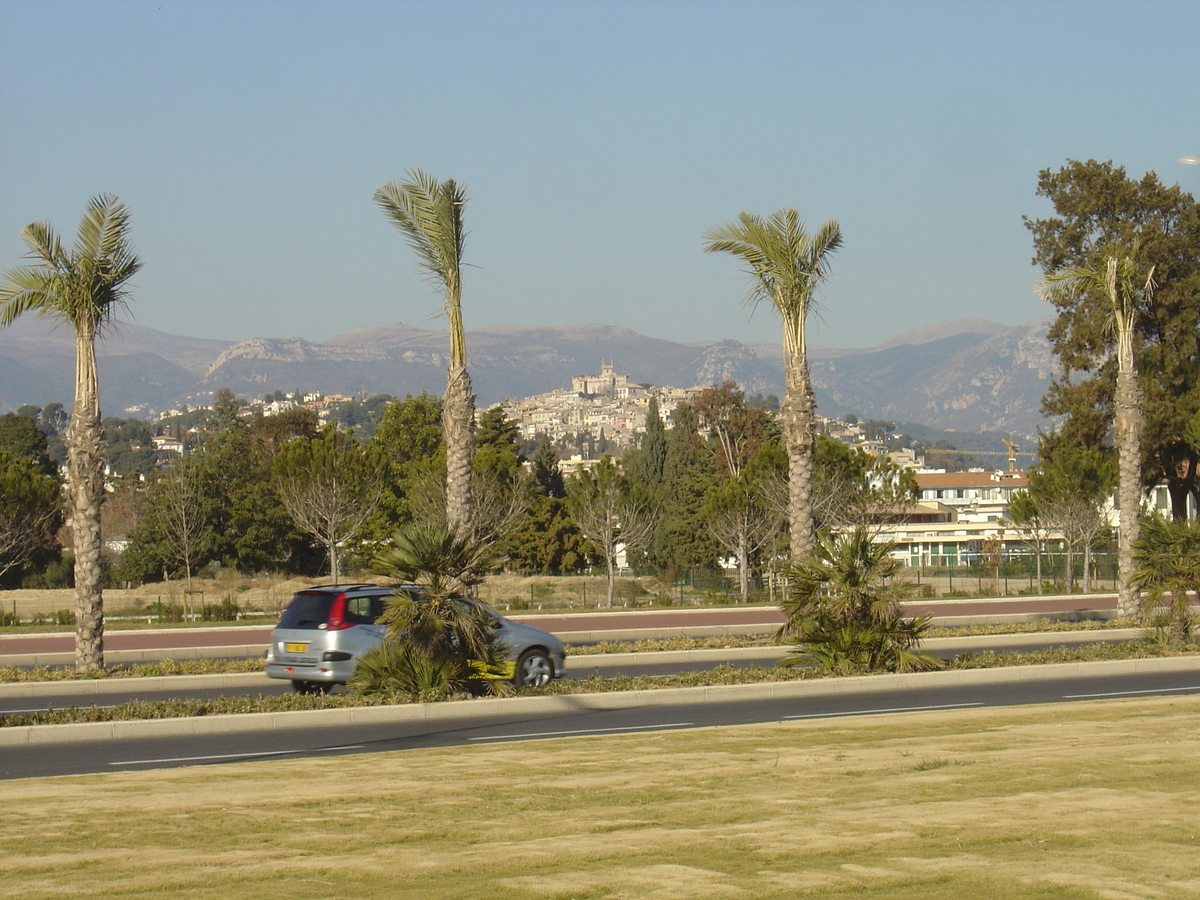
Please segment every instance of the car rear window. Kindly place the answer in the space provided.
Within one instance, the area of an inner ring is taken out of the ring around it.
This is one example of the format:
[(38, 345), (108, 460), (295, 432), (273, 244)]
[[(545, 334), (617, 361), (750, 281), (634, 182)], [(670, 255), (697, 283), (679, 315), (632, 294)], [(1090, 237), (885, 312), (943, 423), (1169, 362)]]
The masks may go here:
[(283, 612), (278, 627), (296, 629), (316, 629), (326, 624), (334, 595), (326, 593), (308, 593), (302, 592), (296, 594)]

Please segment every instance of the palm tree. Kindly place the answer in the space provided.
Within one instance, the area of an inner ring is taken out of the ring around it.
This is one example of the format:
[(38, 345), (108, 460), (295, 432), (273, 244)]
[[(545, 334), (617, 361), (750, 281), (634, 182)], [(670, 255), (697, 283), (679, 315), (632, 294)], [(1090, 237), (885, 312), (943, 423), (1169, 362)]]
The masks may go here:
[(1200, 592), (1200, 520), (1176, 520), (1155, 516), (1148, 520), (1135, 549), (1134, 558), (1137, 567), (1132, 578), (1133, 587), (1146, 590), (1145, 606), (1148, 610), (1166, 607), (1169, 617), (1168, 644), (1181, 648), (1190, 638), (1190, 608), (1189, 592)]
[(374, 199), (388, 217), (405, 236), (431, 281), (445, 293), (443, 311), (448, 321), (450, 349), (442, 416), (443, 435), (447, 450), (446, 515), (448, 522), (468, 531), (472, 528), (471, 474), (474, 451), (474, 423), (475, 401), (466, 364), (466, 349), (461, 307), (461, 267), (465, 234), (463, 212), (467, 199), (465, 192), (454, 180), (440, 181), (417, 168), (406, 172), (407, 180), (390, 182), (375, 192)]
[(789, 461), (788, 502), (791, 560), (798, 563), (813, 546), (815, 533), (812, 496), (815, 404), (807, 356), (806, 321), (814, 306), (816, 290), (829, 275), (830, 256), (843, 244), (838, 222), (829, 219), (813, 234), (809, 236), (794, 209), (782, 209), (767, 217), (741, 212), (737, 221), (705, 233), (705, 252), (728, 252), (747, 262), (754, 283), (747, 302), (753, 308), (765, 300), (773, 305), (782, 322), (786, 386), (782, 411), (783, 431)]
[(1117, 370), (1115, 391), (1113, 433), (1118, 455), (1119, 530), (1118, 535), (1118, 609), (1121, 616), (1133, 616), (1138, 610), (1138, 599), (1133, 585), (1134, 567), (1134, 548), (1140, 533), (1141, 438), (1143, 423), (1143, 397), (1134, 360), (1134, 336), (1137, 317), (1148, 302), (1155, 287), (1152, 266), (1143, 281), (1134, 259), (1136, 244), (1133, 253), (1123, 256), (1113, 253), (1092, 266), (1071, 268), (1050, 277), (1040, 292), (1042, 297), (1052, 302), (1056, 296), (1100, 293), (1108, 299), (1107, 333), (1115, 342)]
[(69, 324), (76, 337), (76, 379), (74, 401), (67, 432), (67, 484), (74, 549), (76, 608), (76, 670), (83, 673), (103, 670), (103, 604), (101, 578), (101, 505), (104, 494), (104, 443), (99, 406), (95, 343), (126, 303), (126, 282), (142, 267), (129, 242), (129, 214), (127, 208), (109, 193), (93, 197), (79, 225), (75, 245), (68, 251), (49, 223), (33, 222), (21, 232), (29, 251), (24, 256), (37, 262), (7, 271), (0, 283), (0, 327), (5, 327), (28, 311)]
[[(929, 625), (929, 617), (904, 618), (898, 598), (910, 587), (895, 580), (900, 565), (891, 555), (895, 543), (875, 541), (867, 528), (859, 526), (852, 532), (836, 536), (822, 533), (810, 555), (785, 570), (789, 583), (781, 608), (787, 618), (777, 636), (797, 641), (799, 648), (824, 668), (839, 672), (866, 671), (911, 671), (941, 668), (941, 660), (918, 647), (922, 635)], [(787, 664), (802, 662), (802, 657), (791, 657)]]

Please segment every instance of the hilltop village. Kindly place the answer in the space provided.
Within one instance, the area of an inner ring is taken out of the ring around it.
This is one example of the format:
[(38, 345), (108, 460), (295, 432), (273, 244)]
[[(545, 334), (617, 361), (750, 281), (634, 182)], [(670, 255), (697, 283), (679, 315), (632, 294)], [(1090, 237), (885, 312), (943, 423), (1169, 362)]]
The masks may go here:
[[(911, 470), (919, 491), (917, 502), (880, 528), (896, 543), (895, 556), (909, 566), (953, 566), (967, 564), (997, 542), (1016, 552), (1026, 541), (1005, 518), (1011, 495), (1029, 486), (1027, 473), (1018, 469), (1014, 446), (992, 467), (971, 466), (960, 472), (926, 464), (926, 458), (914, 449), (887, 444), (857, 420), (818, 416), (818, 430), (833, 439)], [(645, 430), (647, 414), (652, 398), (668, 428), (680, 403), (693, 401), (710, 386), (682, 388), (631, 382), (610, 363), (602, 363), (599, 373), (574, 376), (569, 387), (499, 404), (527, 442), (544, 433), (560, 448), (562, 470), (569, 472), (588, 467), (606, 452), (618, 456), (637, 445)], [(312, 393), (281, 395), (250, 401), (251, 408), (263, 415), (276, 415), (301, 406), (314, 411), (322, 425), (338, 420), (348, 404), (362, 401), (348, 395)], [(177, 433), (154, 438), (158, 450), (180, 452), (183, 446)], [(753, 398), (771, 408), (777, 406), (777, 398)], [(163, 416), (180, 415), (178, 409)]]

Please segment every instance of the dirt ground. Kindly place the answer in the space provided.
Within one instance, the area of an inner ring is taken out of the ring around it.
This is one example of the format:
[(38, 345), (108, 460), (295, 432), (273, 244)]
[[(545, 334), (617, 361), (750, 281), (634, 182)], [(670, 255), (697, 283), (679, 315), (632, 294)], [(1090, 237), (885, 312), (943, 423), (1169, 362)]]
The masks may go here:
[[(193, 579), (189, 597), (187, 583), (180, 581), (148, 584), (128, 590), (106, 588), (104, 595), (106, 613), (114, 616), (158, 602), (182, 608), (186, 600), (195, 610), (206, 604), (219, 604), (231, 597), (244, 609), (256, 609), (276, 615), (296, 591), (324, 582), (320, 579), (279, 580), (267, 578), (245, 578), (232, 571), (216, 579)], [(595, 607), (606, 597), (606, 580), (602, 577), (533, 577), (498, 575), (489, 578), (479, 589), (482, 600), (500, 608), (536, 609), (540, 607), (557, 608), (566, 605)], [(74, 590), (13, 590), (0, 592), (0, 611), (15, 613), (24, 619), (74, 608)], [(654, 578), (623, 578), (618, 582), (617, 605), (624, 605), (633, 598), (666, 597), (668, 591)], [(383, 580), (373, 576), (357, 574), (350, 580), (379, 583)]]
[(1200, 896), (1200, 736), (1200, 696), (905, 714), (492, 745), (9, 782), (3, 787), (9, 815), (0, 820), (0, 897), (260, 897), (583, 898), (671, 900), (675, 898), (1164, 898)]
[[(245, 579), (239, 576), (235, 578), (211, 580), (193, 579), (190, 597), (186, 581), (147, 584), (128, 590), (107, 588), (103, 594), (106, 614), (118, 616), (132, 609), (140, 609), (159, 601), (168, 606), (174, 605), (182, 609), (185, 601), (196, 609), (205, 604), (220, 604), (228, 597), (235, 599), (242, 608), (253, 608), (277, 614), (295, 592), (316, 582), (308, 580)], [(0, 611), (14, 613), (25, 619), (40, 614), (52, 614), (60, 610), (73, 610), (75, 599), (73, 589), (55, 590), (11, 590), (0, 592)]]

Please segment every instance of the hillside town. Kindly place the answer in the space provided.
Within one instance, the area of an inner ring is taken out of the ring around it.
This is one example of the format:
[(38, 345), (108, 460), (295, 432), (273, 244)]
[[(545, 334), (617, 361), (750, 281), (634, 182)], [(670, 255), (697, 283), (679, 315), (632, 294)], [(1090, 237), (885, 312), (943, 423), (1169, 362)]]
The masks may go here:
[[(818, 430), (827, 437), (910, 471), (917, 487), (917, 501), (878, 523), (879, 538), (894, 541), (893, 557), (907, 567), (941, 568), (972, 565), (989, 553), (1011, 559), (1030, 553), (1030, 531), (1013, 523), (1007, 507), (1014, 493), (1029, 490), (1029, 473), (1017, 468), (1016, 446), (1009, 442), (1008, 457), (993, 467), (971, 466), (959, 472), (928, 464), (924, 455), (910, 447), (892, 446), (873, 437), (860, 422), (818, 415)], [(602, 454), (619, 457), (637, 445), (645, 431), (647, 412), (653, 399), (667, 428), (680, 402), (693, 402), (707, 386), (678, 387), (633, 383), (610, 362), (602, 362), (598, 373), (573, 376), (569, 387), (497, 404), (527, 443), (545, 434), (560, 450), (560, 466), (566, 474), (595, 465)], [(312, 410), (321, 426), (337, 421), (336, 410), (364, 398), (343, 394), (309, 391), (287, 394), (277, 393), (245, 402), (244, 415), (276, 416), (294, 409)], [(185, 450), (186, 436), (165, 426), (152, 440), (162, 463)], [(1170, 503), (1164, 486), (1149, 489), (1146, 500), (1151, 509), (1166, 510)], [(1104, 527), (1117, 527), (1117, 512), (1112, 497), (1103, 506)], [(171, 409), (159, 416), (162, 423), (180, 419), (189, 410)], [(572, 452), (572, 448), (603, 448), (603, 453)], [(202, 424), (191, 427), (193, 434), (203, 430)], [(1046, 538), (1062, 538), (1056, 533), (1047, 533)]]

